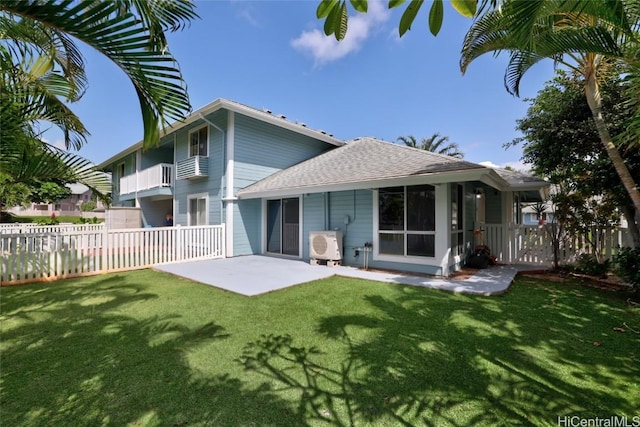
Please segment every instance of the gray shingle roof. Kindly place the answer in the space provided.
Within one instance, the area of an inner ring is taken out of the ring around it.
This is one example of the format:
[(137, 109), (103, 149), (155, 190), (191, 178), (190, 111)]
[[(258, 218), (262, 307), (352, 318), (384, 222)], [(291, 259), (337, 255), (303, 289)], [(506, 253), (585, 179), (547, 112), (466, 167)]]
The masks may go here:
[(254, 193), (259, 193), (298, 189), (304, 190), (316, 187), (408, 177), (426, 176), (446, 172), (478, 170), (489, 170), (481, 165), (458, 159), (367, 137), (350, 141), (345, 145), (278, 172), (239, 191), (238, 196), (248, 196)]
[(529, 184), (544, 183), (546, 186), (546, 182), (536, 177), (521, 172), (498, 168), (493, 169), (498, 173), (498, 175), (506, 181), (509, 185), (514, 186)]

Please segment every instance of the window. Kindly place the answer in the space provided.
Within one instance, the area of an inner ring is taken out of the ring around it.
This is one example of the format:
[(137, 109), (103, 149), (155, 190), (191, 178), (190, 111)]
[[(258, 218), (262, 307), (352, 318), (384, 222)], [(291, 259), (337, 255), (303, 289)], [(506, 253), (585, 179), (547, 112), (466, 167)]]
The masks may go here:
[(462, 255), (464, 252), (464, 237), (463, 222), (464, 218), (463, 214), (464, 210), (464, 189), (462, 185), (453, 184), (451, 187), (451, 235), (452, 255)]
[(116, 166), (116, 170), (115, 179), (113, 180), (114, 184), (114, 193), (119, 195), (120, 191), (120, 184), (121, 180), (125, 175), (125, 164), (126, 163), (122, 162)]
[(188, 223), (190, 226), (207, 225), (208, 221), (207, 216), (207, 197), (204, 195), (195, 195), (189, 197), (189, 212)]
[(379, 232), (379, 254), (430, 257), (435, 257), (435, 187), (428, 185), (384, 188), (379, 190), (378, 228)]
[(205, 126), (189, 133), (189, 157), (199, 156), (206, 157), (208, 156), (208, 126)]
[(520, 200), (519, 194), (515, 193), (514, 192), (513, 201), (513, 222), (518, 225), (522, 223), (522, 214)]

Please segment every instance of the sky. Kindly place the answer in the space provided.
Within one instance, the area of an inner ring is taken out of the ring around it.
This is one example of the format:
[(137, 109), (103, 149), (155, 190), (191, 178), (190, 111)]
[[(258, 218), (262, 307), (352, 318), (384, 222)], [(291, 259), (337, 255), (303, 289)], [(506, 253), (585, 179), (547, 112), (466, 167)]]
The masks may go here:
[[(352, 8), (347, 36), (340, 44), (322, 33), (323, 22), (314, 17), (318, 0), (276, 1), (198, 1), (195, 8), (201, 17), (184, 30), (168, 36), (170, 50), (179, 62), (194, 110), (220, 98), (226, 98), (260, 109), (266, 108), (291, 120), (306, 123), (310, 128), (323, 130), (345, 140), (363, 136), (370, 136), (393, 142), (401, 136), (413, 135), (419, 140), (437, 132), (458, 144), (466, 159), (472, 162), (527, 169), (520, 161), (522, 153), (519, 147), (504, 149), (503, 145), (520, 136), (516, 129), (516, 120), (524, 118), (529, 104), (525, 99), (534, 97), (553, 75), (553, 65), (550, 60), (537, 65), (522, 79), (520, 99), (511, 95), (504, 88), (503, 79), (508, 57), (487, 55), (474, 61), (463, 76), (458, 68), (463, 37), (471, 23), (446, 4), (443, 28), (436, 38), (428, 30), (428, 3), (423, 6), (411, 30), (400, 39), (397, 26), (403, 9), (389, 11), (384, 3), (370, 0), (368, 14), (357, 14)], [(120, 69), (96, 52), (84, 47), (89, 88), (81, 101), (71, 106), (92, 134), (79, 154), (98, 164), (142, 139), (142, 125), (139, 104), (132, 85)], [(62, 135), (51, 128), (44, 137), (56, 145), (61, 145)]]

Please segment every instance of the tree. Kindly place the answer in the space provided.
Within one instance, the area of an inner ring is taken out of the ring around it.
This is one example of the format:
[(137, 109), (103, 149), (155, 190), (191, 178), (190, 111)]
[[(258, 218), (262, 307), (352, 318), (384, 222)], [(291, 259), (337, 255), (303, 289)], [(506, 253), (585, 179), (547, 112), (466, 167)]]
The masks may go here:
[[(343, 39), (347, 33), (349, 12), (346, 0), (323, 0), (319, 3), (316, 13), (317, 19), (325, 19), (324, 31), (327, 36), (333, 35), (339, 41)], [(452, 0), (448, 2), (460, 15), (470, 18), (483, 10), (488, 5), (495, 6), (498, 0), (481, 0), (478, 6), (478, 0)], [(411, 27), (425, 0), (410, 0), (400, 20), (399, 27), (399, 35), (403, 36)], [(430, 8), (428, 22), (430, 31), (434, 36), (438, 34), (442, 25), (444, 14), (444, 0), (433, 0)], [(350, 5), (358, 12), (366, 13), (368, 9), (368, 0), (349, 0)], [(388, 5), (389, 9), (401, 6), (406, 0), (389, 0)]]
[[(615, 58), (625, 61), (630, 67), (629, 79), (633, 82), (629, 87), (628, 106), (634, 113), (628, 124), (628, 131), (623, 137), (639, 144), (638, 131), (640, 127), (640, 49), (638, 30), (640, 23), (640, 7), (637, 0), (553, 0), (504, 1), (490, 0), (451, 2), (455, 9), (465, 16), (475, 16), (474, 21), (466, 36), (460, 65), (463, 72), (474, 59), (488, 52), (496, 54), (506, 50), (511, 53), (510, 64), (505, 75), (505, 85), (511, 93), (518, 95), (519, 82), (527, 70), (542, 59), (549, 58), (584, 75), (586, 95), (601, 139), (635, 207), (636, 212), (640, 215), (640, 193), (620, 154), (613, 143), (603, 120), (597, 76), (599, 63), (603, 57)], [(322, 0), (317, 9), (317, 18), (326, 20), (324, 28), (327, 35), (333, 34), (340, 41), (347, 32), (348, 14), (346, 0)], [(399, 31), (401, 36), (410, 28), (423, 1), (411, 0), (400, 20)], [(429, 16), (429, 25), (432, 33), (436, 35), (442, 23), (442, 3), (436, 0), (432, 4)], [(351, 0), (351, 4), (357, 12), (367, 13), (367, 0)], [(389, 8), (399, 7), (404, 0), (389, 0)], [(635, 221), (640, 222), (640, 216)]]
[[(578, 76), (574, 76), (559, 70), (555, 78), (546, 85), (531, 102), (525, 118), (518, 120), (517, 128), (524, 136), (511, 142), (507, 146), (523, 144), (523, 161), (530, 164), (537, 175), (547, 177), (552, 184), (562, 187), (568, 193), (579, 192), (584, 199), (605, 197), (613, 203), (611, 207), (622, 212), (628, 220), (629, 228), (635, 245), (640, 245), (640, 231), (637, 223), (632, 220), (636, 215), (635, 209), (601, 142), (588, 105), (582, 91), (582, 79)], [(628, 82), (622, 78), (625, 68), (611, 63), (608, 69), (602, 68), (601, 97), (611, 134), (615, 137), (625, 131), (625, 126), (632, 113), (624, 105)], [(622, 146), (627, 167), (634, 176), (640, 176), (640, 151)]]
[[(159, 142), (160, 125), (168, 124), (169, 120), (182, 120), (191, 109), (185, 84), (176, 61), (169, 52), (165, 32), (179, 30), (197, 17), (193, 3), (187, 0), (161, 1), (127, 0), (116, 2), (76, 2), (72, 0), (52, 1), (41, 1), (7, 0), (0, 3), (0, 9), (3, 13), (0, 29), (4, 32), (9, 28), (9, 42), (3, 46), (4, 56), (11, 57), (14, 66), (19, 69), (34, 64), (47, 71), (51, 71), (58, 81), (66, 80), (73, 90), (64, 94), (71, 101), (77, 100), (83, 92), (82, 59), (73, 39), (83, 42), (102, 53), (116, 64), (127, 76), (133, 85), (139, 98), (144, 126), (144, 139), (146, 149), (155, 145)], [(54, 54), (60, 51), (65, 54), (61, 57)]]
[(111, 186), (107, 177), (95, 170), (88, 160), (46, 144), (41, 140), (38, 126), (41, 121), (49, 122), (63, 130), (67, 147), (78, 149), (86, 142), (88, 131), (66, 103), (79, 100), (86, 88), (83, 59), (75, 41), (81, 41), (101, 52), (121, 68), (133, 84), (139, 99), (144, 123), (144, 146), (148, 148), (158, 143), (160, 128), (171, 120), (181, 120), (191, 108), (179, 68), (168, 50), (165, 32), (179, 30), (196, 16), (192, 3), (187, 0), (164, 2), (137, 0), (125, 0), (117, 2), (76, 2), (72, 0), (52, 1), (7, 1), (0, 2), (0, 136), (3, 146), (0, 155), (0, 185), (22, 188), (30, 181), (81, 182), (103, 197)]
[(457, 144), (449, 141), (449, 136), (442, 136), (438, 133), (434, 133), (430, 138), (424, 138), (418, 143), (414, 135), (410, 135), (406, 137), (402, 136), (398, 137), (398, 141), (399, 141), (410, 147), (417, 148), (443, 155), (459, 158), (463, 158), (464, 154), (460, 152)]
[(500, 8), (490, 10), (475, 20), (465, 38), (460, 65), (463, 73), (472, 61), (486, 53), (499, 53), (506, 50), (511, 55), (505, 75), (505, 86), (510, 93), (518, 95), (520, 82), (526, 72), (534, 65), (544, 59), (549, 58), (582, 77), (582, 86), (601, 143), (610, 159), (634, 206), (636, 223), (640, 223), (640, 191), (624, 160), (613, 141), (605, 120), (603, 109), (599, 75), (602, 66), (606, 66), (614, 59), (631, 62), (638, 61), (632, 57), (637, 53), (640, 12), (637, 2), (615, 1), (594, 1), (578, 2), (533, 0), (525, 2), (510, 0), (502, 3)]

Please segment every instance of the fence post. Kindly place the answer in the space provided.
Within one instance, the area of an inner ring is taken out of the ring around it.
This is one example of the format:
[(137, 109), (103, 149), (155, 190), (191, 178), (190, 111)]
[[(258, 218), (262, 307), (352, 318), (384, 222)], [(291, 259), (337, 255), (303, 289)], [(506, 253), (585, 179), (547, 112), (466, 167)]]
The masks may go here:
[(103, 273), (109, 272), (109, 250), (110, 252), (109, 237), (106, 222), (103, 224), (101, 238), (102, 242), (101, 247), (101, 267), (100, 271)]

